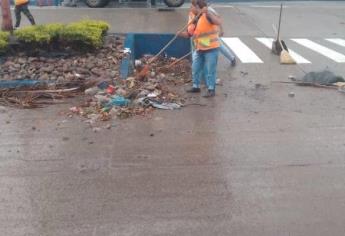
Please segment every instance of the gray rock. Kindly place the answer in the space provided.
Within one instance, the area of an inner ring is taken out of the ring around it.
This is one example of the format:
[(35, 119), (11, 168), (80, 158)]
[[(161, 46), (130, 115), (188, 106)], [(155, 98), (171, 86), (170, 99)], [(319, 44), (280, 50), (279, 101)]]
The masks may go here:
[(49, 75), (45, 73), (46, 74), (41, 75), (39, 78), (39, 80), (49, 80)]
[(6, 107), (2, 106), (0, 106), (0, 115), (2, 112), (2, 114), (7, 112), (8, 111)]
[(110, 75), (112, 78), (117, 76), (117, 72), (116, 71), (112, 71), (111, 70)]
[(23, 64), (27, 63), (27, 59), (23, 58), (18, 58), (18, 62), (19, 64)]

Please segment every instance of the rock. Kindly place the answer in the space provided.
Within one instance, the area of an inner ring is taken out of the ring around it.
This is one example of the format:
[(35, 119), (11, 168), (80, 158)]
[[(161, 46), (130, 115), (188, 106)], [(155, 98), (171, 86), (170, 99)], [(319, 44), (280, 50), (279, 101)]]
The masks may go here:
[(5, 80), (10, 80), (13, 78), (8, 74), (4, 74), (6, 75), (3, 75), (2, 79)]
[(293, 92), (291, 92), (287, 95), (292, 98), (295, 97), (295, 93)]
[(7, 108), (3, 106), (0, 106), (0, 115), (2, 112), (2, 114), (7, 112)]
[(70, 66), (71, 65), (65, 64), (64, 64), (62, 68), (63, 72), (70, 72), (71, 71)]
[(137, 96), (137, 98), (146, 97), (150, 92), (147, 90), (142, 90)]
[(146, 86), (145, 89), (151, 91), (155, 90), (156, 86), (151, 84), (150, 84)]
[(150, 74), (150, 77), (154, 78), (156, 75), (156, 74), (153, 70)]
[(39, 80), (49, 80), (49, 75), (46, 73), (45, 73), (39, 77)]
[(110, 100), (111, 99), (106, 96), (97, 94), (96, 96), (95, 94), (95, 98), (97, 99), (98, 104), (101, 104), (99, 105), (106, 103), (110, 101)]
[(92, 68), (91, 71), (92, 73), (98, 76), (101, 76), (101, 71), (100, 73), (99, 69), (95, 68)]
[(94, 63), (90, 62), (86, 64), (86, 68), (90, 69), (89, 70), (93, 69), (96, 65)]
[(112, 78), (115, 77), (116, 77), (117, 73), (116, 71), (112, 71), (111, 70), (110, 75)]
[(101, 90), (97, 87), (93, 87), (89, 88), (84, 91), (86, 95), (88, 95), (92, 96), (96, 94), (97, 94), (98, 90), (99, 91)]
[(18, 58), (18, 63), (21, 64), (25, 64), (27, 61), (27, 59), (23, 58)]
[(135, 67), (141, 66), (142, 65), (142, 61), (140, 60), (135, 60)]
[(89, 72), (89, 69), (84, 68), (80, 67), (79, 66), (76, 70), (77, 73), (84, 74), (89, 74), (90, 70)]
[(13, 67), (16, 69), (20, 69), (21, 67), (21, 65), (19, 64), (13, 64)]
[(291, 75), (289, 75), (288, 78), (289, 79), (292, 81), (296, 81), (296, 80), (295, 76)]
[(29, 63), (31, 63), (38, 60), (37, 59), (36, 57), (29, 57), (28, 60)]
[(95, 127), (91, 130), (93, 130), (93, 132), (96, 132), (94, 133), (101, 131), (101, 128), (97, 127)]
[(53, 70), (52, 73), (52, 75), (59, 76), (60, 74), (57, 70)]
[(57, 81), (57, 83), (63, 83), (65, 80), (63, 76), (58, 76)]
[(160, 73), (157, 78), (160, 79), (165, 79), (166, 77), (167, 76), (163, 73)]
[(65, 76), (66, 81), (67, 80), (71, 80), (75, 79), (75, 75), (71, 73), (67, 73)]
[(223, 84), (221, 79), (217, 79), (216, 81), (216, 85), (222, 86)]
[(52, 73), (54, 71), (54, 67), (52, 66), (47, 66), (49, 67), (44, 67), (44, 71), (48, 73)]
[(55, 59), (51, 58), (50, 58), (45, 61), (48, 63), (53, 64), (57, 61)]
[(63, 68), (60, 66), (58, 67), (55, 68), (55, 70), (59, 73), (57, 74), (61, 74), (63, 72)]
[(103, 59), (104, 57), (105, 59), (105, 55), (103, 53), (99, 53), (97, 56), (97, 58)]
[(110, 109), (112, 110), (109, 111), (110, 116), (113, 117), (117, 117), (118, 112), (118, 108), (114, 107)]
[(127, 91), (121, 88), (120, 88), (116, 90), (116, 94), (124, 97), (127, 95)]

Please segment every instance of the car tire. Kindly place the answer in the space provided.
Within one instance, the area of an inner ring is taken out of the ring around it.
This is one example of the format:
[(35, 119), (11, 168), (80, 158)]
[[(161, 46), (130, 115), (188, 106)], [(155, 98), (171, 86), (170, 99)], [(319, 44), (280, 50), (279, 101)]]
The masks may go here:
[(106, 6), (106, 4), (107, 6), (110, 0), (86, 0), (85, 2), (87, 5), (88, 6), (92, 8), (101, 8)]
[(164, 0), (164, 3), (169, 7), (179, 7), (183, 5), (185, 1), (186, 0)]

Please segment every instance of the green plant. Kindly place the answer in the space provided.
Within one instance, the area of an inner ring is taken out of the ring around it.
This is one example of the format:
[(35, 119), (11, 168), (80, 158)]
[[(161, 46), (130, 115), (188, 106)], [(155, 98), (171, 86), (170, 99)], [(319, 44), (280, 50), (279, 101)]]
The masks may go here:
[[(30, 45), (28, 48), (34, 50), (38, 49), (41, 47), (46, 48), (53, 49), (59, 48), (59, 45), (67, 46), (71, 46), (77, 49), (85, 50), (97, 48), (101, 46), (103, 42), (103, 37), (109, 29), (109, 24), (103, 21), (85, 19), (78, 22), (71, 23), (66, 25), (58, 23), (55, 23), (43, 25), (39, 25), (26, 27), (16, 30), (14, 34), (21, 43), (25, 46)], [(2, 41), (0, 45), (5, 44)]]
[(8, 43), (9, 39), (9, 33), (7, 32), (0, 31), (0, 53), (2, 53), (6, 51), (8, 47), (9, 41)]
[(96, 20), (85, 19), (78, 22), (88, 27), (98, 28), (101, 29), (103, 34), (106, 34), (110, 27), (110, 26), (107, 22), (98, 20)]
[(36, 25), (38, 26), (31, 26), (22, 28), (15, 31), (15, 35), (19, 41), (26, 43), (37, 44), (41, 45), (43, 44), (47, 44), (49, 43), (51, 39), (51, 35), (45, 30), (45, 26), (41, 25)]
[(75, 22), (77, 23), (72, 23), (67, 25), (61, 32), (60, 39), (69, 43), (80, 44), (80, 46), (90, 46), (94, 48), (100, 47), (102, 45), (103, 39), (103, 32), (101, 28), (93, 26), (91, 26), (85, 23), (81, 22)]
[(65, 26), (64, 24), (56, 23), (53, 23), (49, 24), (43, 25), (43, 30), (49, 34), (52, 40), (53, 39), (57, 39), (60, 35), (62, 31)]

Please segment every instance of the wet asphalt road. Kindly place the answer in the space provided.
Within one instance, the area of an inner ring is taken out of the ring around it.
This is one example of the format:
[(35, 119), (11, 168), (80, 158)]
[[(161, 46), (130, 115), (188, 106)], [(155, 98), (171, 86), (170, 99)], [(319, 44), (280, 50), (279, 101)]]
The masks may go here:
[[(235, 68), (228, 67), (224, 59), (220, 58), (219, 75), (224, 85), (218, 88), (216, 98), (209, 100), (196, 96), (194, 101), (207, 106), (188, 106), (179, 111), (158, 111), (150, 118), (136, 118), (114, 122), (111, 130), (104, 129), (96, 133), (77, 118), (68, 118), (64, 113), (71, 105), (67, 104), (36, 110), (26, 110), (0, 109), (0, 235), (23, 236), (51, 236), (184, 235), (293, 236), (341, 236), (345, 234), (345, 161), (345, 95), (333, 90), (303, 87), (287, 84), (276, 83), (271, 81), (286, 81), (289, 75), (302, 76), (305, 72), (327, 68), (345, 77), (344, 63), (336, 63), (300, 47), (293, 45), (311, 60), (311, 64), (287, 66), (279, 65), (277, 58), (253, 41), (253, 36), (271, 36), (271, 22), (277, 20), (277, 8), (273, 7), (240, 4), (233, 7), (217, 8), (223, 16), (227, 36), (239, 37), (263, 59), (263, 64), (244, 64), (240, 62)], [(110, 21), (114, 32), (140, 31), (151, 32), (172, 32), (184, 23), (186, 9), (165, 13), (149, 9), (103, 9), (99, 10), (83, 9), (32, 9), (38, 21), (59, 21), (66, 22), (86, 16)], [(292, 5), (286, 11), (283, 33), (287, 38), (304, 37), (319, 41), (323, 38), (336, 37), (344, 38), (345, 5), (341, 3), (323, 3)], [(287, 96), (291, 92), (296, 93), (294, 98)], [(345, 53), (344, 48), (338, 47), (339, 52)], [(125, 17), (132, 20), (120, 23)]]

